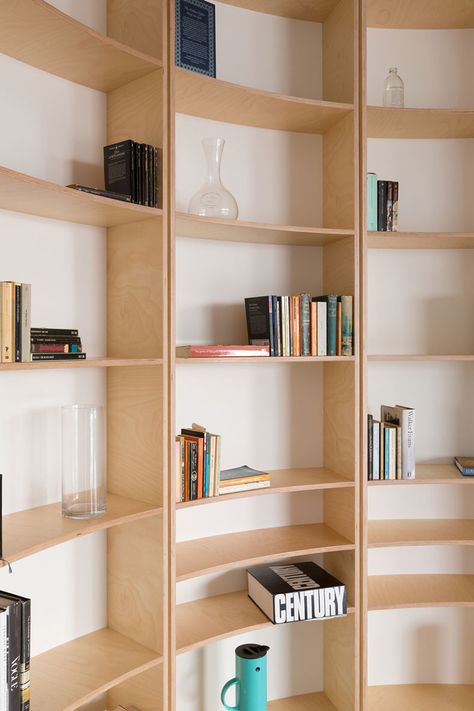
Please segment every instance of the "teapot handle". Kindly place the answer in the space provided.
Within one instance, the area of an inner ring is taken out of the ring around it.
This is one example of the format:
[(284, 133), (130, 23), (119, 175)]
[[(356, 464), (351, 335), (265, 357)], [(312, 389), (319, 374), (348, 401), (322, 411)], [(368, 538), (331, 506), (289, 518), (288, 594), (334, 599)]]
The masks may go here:
[(239, 711), (239, 706), (230, 706), (225, 702), (225, 697), (229, 689), (234, 685), (238, 685), (240, 682), (238, 678), (234, 678), (225, 683), (221, 693), (221, 699), (222, 703), (227, 711)]

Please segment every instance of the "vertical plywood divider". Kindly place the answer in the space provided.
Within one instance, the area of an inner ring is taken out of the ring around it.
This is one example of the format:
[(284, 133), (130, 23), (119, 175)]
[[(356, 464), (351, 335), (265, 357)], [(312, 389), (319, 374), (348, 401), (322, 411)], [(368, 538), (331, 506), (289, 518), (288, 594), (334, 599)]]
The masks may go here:
[(356, 370), (355, 365), (353, 361), (345, 363), (325, 363), (324, 368), (324, 466), (329, 468), (352, 480), (356, 477), (356, 460), (355, 449), (356, 423), (358, 414), (356, 410), (357, 405), (356, 396)]
[(107, 706), (103, 705), (100, 711), (104, 711), (104, 707), (113, 710), (121, 703), (127, 708), (131, 704), (141, 711), (163, 711), (163, 669), (161, 665), (128, 680), (108, 691)]
[(353, 711), (358, 708), (358, 695), (356, 679), (356, 665), (354, 659), (356, 645), (357, 623), (354, 615), (332, 620), (327, 624), (324, 629), (324, 685), (325, 693), (338, 711)]
[(356, 556), (354, 551), (343, 551), (335, 553), (325, 553), (323, 559), (323, 565), (324, 569), (333, 575), (346, 585), (347, 607), (354, 606), (356, 599)]
[(160, 59), (162, 58), (162, 0), (107, 0), (107, 35), (135, 49)]
[(161, 654), (163, 650), (163, 582), (165, 559), (163, 552), (163, 523), (161, 514), (126, 525), (113, 528), (108, 531), (108, 623), (110, 628)]
[(141, 78), (131, 82), (110, 92), (107, 96), (107, 138), (109, 144), (129, 139), (157, 146), (161, 148), (163, 144), (163, 75), (160, 69)]
[(161, 218), (127, 225), (116, 226), (108, 229), (107, 262), (108, 285), (107, 290), (107, 332), (108, 356), (122, 358), (161, 358), (163, 351), (163, 316), (164, 286), (162, 224)]
[(356, 13), (355, 8), (357, 0), (341, 0), (323, 23), (323, 98), (327, 101), (354, 103), (354, 65), (357, 34), (357, 28), (355, 22)]
[(107, 455), (108, 459), (108, 489), (112, 493), (143, 501), (158, 506), (163, 506), (162, 486), (163, 472), (162, 463), (163, 451), (162, 368), (158, 366), (109, 368), (107, 387), (108, 433)]
[(356, 156), (355, 129), (354, 114), (349, 114), (325, 133), (323, 139), (323, 219), (325, 228), (355, 229), (355, 204)]

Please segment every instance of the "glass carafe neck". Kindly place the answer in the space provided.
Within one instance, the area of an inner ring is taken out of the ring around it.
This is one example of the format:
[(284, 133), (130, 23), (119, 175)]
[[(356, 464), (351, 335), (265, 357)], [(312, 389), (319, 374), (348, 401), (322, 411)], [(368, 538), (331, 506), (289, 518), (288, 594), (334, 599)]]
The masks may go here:
[(220, 169), (223, 150), (225, 144), (225, 140), (221, 138), (207, 138), (202, 140), (202, 144), (206, 160), (206, 174), (207, 182), (210, 184), (217, 182), (221, 182)]

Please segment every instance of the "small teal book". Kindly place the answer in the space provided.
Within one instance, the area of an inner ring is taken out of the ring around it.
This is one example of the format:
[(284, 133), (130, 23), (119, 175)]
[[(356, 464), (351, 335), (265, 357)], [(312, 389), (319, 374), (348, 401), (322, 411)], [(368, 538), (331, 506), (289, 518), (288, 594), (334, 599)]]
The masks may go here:
[(378, 207), (377, 206), (377, 174), (368, 172), (367, 175), (367, 227), (368, 231), (377, 231), (377, 225), (378, 221), (377, 214)]
[(342, 333), (342, 356), (353, 356), (353, 296), (341, 296), (340, 299), (342, 307), (342, 323), (341, 327)]
[(300, 295), (301, 311), (302, 346), (301, 355), (304, 356), (311, 356), (310, 330), (310, 325), (311, 317), (310, 313), (311, 309), (310, 305), (311, 303), (311, 298), (310, 294), (305, 293)]
[(327, 306), (327, 356), (336, 356), (337, 352), (337, 309), (338, 295), (325, 295), (316, 297), (312, 300), (326, 302)]

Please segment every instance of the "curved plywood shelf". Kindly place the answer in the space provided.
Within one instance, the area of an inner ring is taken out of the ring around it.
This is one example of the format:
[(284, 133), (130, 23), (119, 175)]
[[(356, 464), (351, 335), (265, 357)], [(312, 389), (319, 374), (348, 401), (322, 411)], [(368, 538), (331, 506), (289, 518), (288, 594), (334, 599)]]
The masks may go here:
[(85, 193), (30, 176), (4, 167), (0, 167), (0, 209), (12, 211), (45, 218), (67, 221), (73, 223), (103, 227), (109, 227), (162, 217), (161, 210)]
[(162, 657), (155, 652), (142, 646), (110, 629), (103, 629), (76, 639), (33, 658), (31, 664), (31, 689), (32, 707), (37, 711), (72, 711), (89, 702), (112, 687), (162, 663)]
[(398, 711), (411, 709), (415, 711), (467, 711), (474, 708), (474, 685), (436, 684), (421, 684), (417, 685), (407, 684), (408, 685), (385, 686), (375, 686), (369, 687), (369, 711)]
[(105, 358), (87, 358), (84, 360), (74, 360), (70, 361), (66, 360), (39, 361), (19, 363), (4, 363), (0, 364), (0, 372), (6, 371), (43, 370), (67, 368), (99, 368), (122, 367), (154, 366), (163, 364), (162, 359), (143, 359)]
[(467, 354), (461, 355), (450, 355), (414, 354), (380, 354), (378, 355), (369, 355), (368, 360), (374, 362), (469, 362), (474, 361), (474, 355)]
[(61, 504), (57, 503), (26, 510), (3, 516), (3, 553), (6, 560), (11, 563), (25, 557), (84, 535), (92, 533), (118, 525), (161, 514), (162, 509), (137, 501), (108, 493), (107, 500), (107, 512), (102, 516), (83, 520), (63, 518), (61, 514)]
[(329, 362), (355, 362), (355, 356), (321, 356), (317, 357), (307, 356), (279, 357), (268, 357), (262, 356), (252, 357), (245, 356), (241, 357), (212, 357), (208, 358), (194, 357), (189, 358), (177, 357), (175, 362), (180, 363), (204, 364), (209, 363), (220, 364), (225, 363), (234, 364), (238, 363), (242, 364), (251, 363), (261, 363), (269, 365), (286, 364), (320, 363)]
[(248, 243), (279, 244), (294, 246), (324, 246), (344, 238), (354, 236), (354, 231), (346, 230), (289, 226), (234, 220), (229, 220), (222, 218), (205, 218), (184, 213), (177, 213), (175, 222), (177, 236), (202, 239)]
[(316, 134), (324, 133), (336, 123), (354, 110), (354, 105), (291, 97), (243, 86), (208, 77), (197, 73), (177, 68), (175, 78), (176, 112), (213, 120), (260, 128)]
[(369, 106), (367, 110), (367, 137), (372, 138), (413, 139), (427, 139), (474, 138), (474, 111), (457, 109), (394, 108)]
[(407, 574), (401, 575), (368, 576), (368, 604), (369, 610), (380, 610), (421, 607), (448, 606), (474, 606), (474, 575), (436, 574)]
[(474, 545), (474, 520), (466, 519), (449, 519), (445, 520), (437, 519), (416, 519), (407, 519), (405, 520), (382, 520), (370, 521), (368, 525), (368, 539), (370, 548), (381, 547), (414, 546), (427, 545), (448, 545), (452, 544), (463, 545)]
[(395, 0), (367, 0), (367, 23), (369, 27), (400, 29), (451, 29), (474, 28), (474, 6), (470, 0)]
[(320, 692), (270, 701), (268, 707), (269, 711), (337, 711), (336, 707), (331, 703), (324, 692)]
[(367, 240), (369, 249), (469, 249), (474, 248), (474, 233), (451, 233), (447, 232), (443, 233), (419, 232), (374, 232), (368, 232)]
[(137, 51), (101, 34), (60, 11), (43, 0), (11, 0), (0, 3), (0, 52), (49, 73), (100, 91), (108, 92), (161, 68), (161, 62), (156, 58)]
[(463, 476), (453, 464), (416, 464), (416, 478), (413, 480), (383, 480), (369, 481), (367, 485), (381, 488), (386, 485), (393, 486), (391, 485), (412, 486), (426, 484), (458, 484), (465, 485), (474, 484), (474, 477)]
[(223, 494), (217, 497), (205, 498), (195, 501), (183, 502), (176, 505), (177, 509), (213, 504), (231, 499), (251, 497), (279, 493), (287, 493), (303, 491), (346, 488), (351, 488), (355, 486), (354, 481), (349, 480), (328, 469), (322, 468), (306, 468), (300, 469), (269, 470), (271, 477), (271, 486), (265, 489), (260, 489), (229, 494)]
[[(271, 622), (251, 600), (248, 596), (247, 591), (238, 591), (178, 605), (176, 609), (176, 627), (177, 649), (178, 653), (183, 653), (238, 634), (247, 633), (268, 626), (272, 626)], [(347, 613), (352, 613), (355, 608), (349, 607)]]
[(279, 527), (240, 532), (181, 542), (176, 545), (177, 562), (176, 567), (176, 577), (178, 581), (208, 574), (295, 556), (354, 549), (354, 544), (324, 524), (308, 524), (302, 525)]
[(317, 22), (323, 22), (337, 5), (340, 0), (221, 0), (226, 4), (235, 6), (254, 11), (295, 19)]

